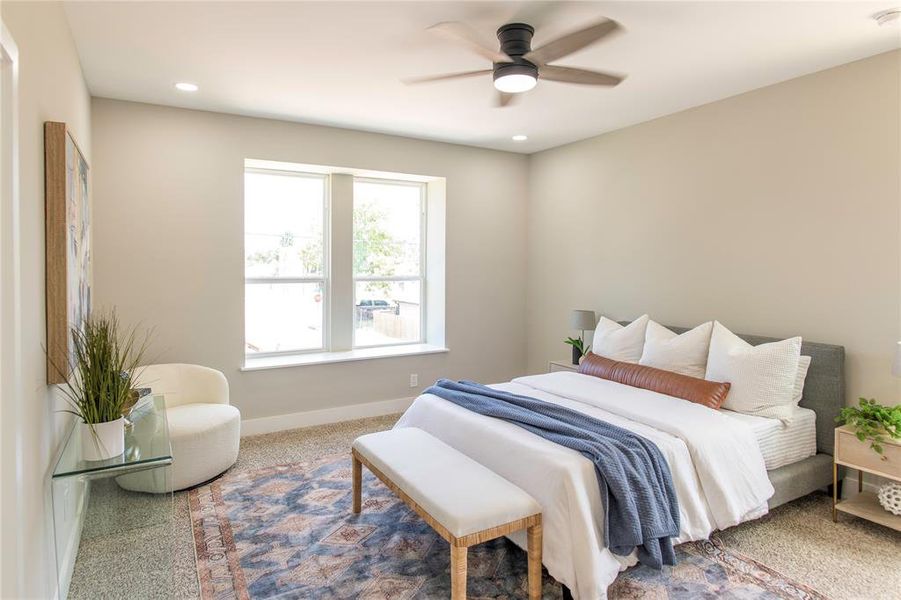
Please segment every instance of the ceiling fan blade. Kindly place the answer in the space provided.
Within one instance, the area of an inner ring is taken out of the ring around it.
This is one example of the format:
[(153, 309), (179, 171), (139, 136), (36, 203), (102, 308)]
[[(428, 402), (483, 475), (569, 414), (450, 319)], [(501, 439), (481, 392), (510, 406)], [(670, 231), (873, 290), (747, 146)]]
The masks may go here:
[(616, 21), (607, 19), (580, 30), (573, 32), (548, 43), (524, 55), (525, 59), (537, 65), (543, 65), (563, 57), (592, 44), (617, 31), (622, 29)]
[(468, 78), (476, 76), (491, 74), (493, 69), (485, 69), (481, 70), (454, 73), (414, 78), (403, 79), (402, 82), (408, 85), (433, 82)]
[(517, 101), (517, 96), (520, 94), (513, 94), (502, 92), (497, 93), (496, 107), (505, 107)]
[(504, 53), (490, 48), (483, 43), (479, 38), (478, 34), (467, 25), (460, 22), (440, 22), (427, 29), (436, 33), (449, 40), (462, 45), (479, 55), (493, 62), (511, 62), (511, 58)]
[(588, 85), (616, 86), (624, 80), (625, 76), (616, 75), (576, 68), (550, 65), (544, 65), (539, 68), (539, 78), (547, 80)]

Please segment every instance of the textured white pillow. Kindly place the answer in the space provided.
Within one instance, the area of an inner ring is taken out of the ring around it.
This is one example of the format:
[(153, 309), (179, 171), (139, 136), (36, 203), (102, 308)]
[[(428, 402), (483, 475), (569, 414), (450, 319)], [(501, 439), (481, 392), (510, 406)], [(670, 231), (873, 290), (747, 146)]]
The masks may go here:
[(807, 373), (811, 363), (811, 356), (800, 355), (799, 360), (799, 364), (793, 390), (793, 404), (798, 405), (802, 399), (804, 386)]
[(643, 315), (624, 327), (615, 321), (602, 316), (598, 323), (594, 334), (591, 351), (594, 353), (612, 360), (635, 363), (640, 359), (644, 345), (646, 328), (649, 320), (648, 315)]
[(775, 342), (752, 346), (731, 332), (719, 322), (715, 322), (712, 333), (705, 378), (714, 381), (731, 383), (731, 388), (722, 407), (747, 414), (779, 419), (790, 424), (795, 405), (793, 401), (800, 357), (801, 338), (797, 337)]
[(647, 326), (643, 351), (638, 364), (649, 366), (698, 378), (704, 378), (706, 371), (706, 367), (713, 322), (707, 322), (679, 335), (650, 319)]

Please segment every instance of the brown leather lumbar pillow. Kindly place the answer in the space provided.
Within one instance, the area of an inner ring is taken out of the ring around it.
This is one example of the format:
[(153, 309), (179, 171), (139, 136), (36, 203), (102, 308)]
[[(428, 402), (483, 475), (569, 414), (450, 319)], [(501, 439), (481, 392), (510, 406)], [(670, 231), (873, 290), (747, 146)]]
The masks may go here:
[(683, 399), (715, 409), (719, 408), (725, 400), (730, 388), (730, 384), (710, 381), (638, 364), (615, 361), (589, 352), (581, 363), (577, 372)]

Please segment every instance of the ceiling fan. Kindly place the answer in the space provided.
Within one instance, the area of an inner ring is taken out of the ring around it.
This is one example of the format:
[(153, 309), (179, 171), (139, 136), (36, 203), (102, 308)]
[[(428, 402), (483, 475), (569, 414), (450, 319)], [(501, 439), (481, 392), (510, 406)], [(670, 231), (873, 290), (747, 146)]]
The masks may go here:
[(622, 29), (618, 23), (609, 18), (561, 37), (533, 50), (531, 44), (535, 29), (526, 23), (508, 23), (496, 30), (501, 49), (494, 50), (483, 45), (470, 27), (460, 22), (444, 22), (433, 25), (429, 29), (456, 43), (460, 44), (493, 63), (491, 69), (446, 74), (405, 80), (407, 84), (415, 84), (467, 78), (491, 74), (498, 93), (498, 106), (507, 106), (518, 94), (531, 90), (537, 85), (538, 79), (578, 84), (613, 87), (619, 84), (626, 76), (549, 64), (576, 51), (593, 44)]

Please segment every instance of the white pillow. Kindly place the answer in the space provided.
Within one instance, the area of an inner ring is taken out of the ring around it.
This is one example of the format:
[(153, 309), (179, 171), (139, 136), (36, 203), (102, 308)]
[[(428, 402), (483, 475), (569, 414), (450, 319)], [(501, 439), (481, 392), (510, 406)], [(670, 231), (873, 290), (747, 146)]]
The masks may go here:
[(698, 378), (704, 378), (705, 374), (713, 322), (707, 322), (679, 335), (650, 319), (647, 326), (643, 351), (639, 361), (640, 365), (645, 365)]
[(799, 360), (799, 364), (793, 390), (793, 404), (798, 405), (802, 399), (804, 386), (807, 373), (811, 363), (811, 356), (800, 355)]
[(714, 381), (731, 383), (730, 390), (722, 407), (747, 414), (780, 419), (786, 424), (791, 422), (795, 405), (793, 401), (800, 357), (801, 337), (796, 337), (781, 341), (753, 346), (741, 339), (719, 323), (715, 321), (712, 333), (705, 378)]
[(615, 321), (602, 316), (597, 325), (593, 339), (591, 352), (612, 360), (635, 363), (640, 359), (644, 345), (646, 328), (649, 320), (648, 315), (643, 315), (624, 327)]

